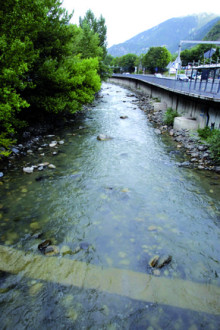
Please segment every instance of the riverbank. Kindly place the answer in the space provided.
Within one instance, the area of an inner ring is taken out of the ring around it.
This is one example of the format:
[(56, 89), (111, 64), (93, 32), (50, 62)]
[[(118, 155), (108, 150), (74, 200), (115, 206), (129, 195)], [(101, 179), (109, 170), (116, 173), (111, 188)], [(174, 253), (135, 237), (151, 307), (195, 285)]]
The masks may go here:
[[(85, 105), (82, 110), (78, 112), (63, 118), (59, 118), (59, 120), (50, 120), (39, 123), (33, 124), (25, 128), (25, 130), (21, 133), (19, 135), (17, 139), (17, 143), (10, 147), (11, 154), (7, 157), (0, 159), (0, 178), (4, 177), (4, 175), (10, 168), (14, 166), (17, 161), (23, 157), (36, 154), (42, 157), (46, 156), (45, 155), (45, 151), (50, 145), (57, 129), (63, 128), (73, 125), (78, 118), (84, 113), (94, 106), (92, 105)], [(57, 147), (63, 142), (58, 139), (55, 144), (52, 148), (56, 147), (52, 152), (53, 155), (57, 155), (58, 152)], [(96, 100), (100, 97), (97, 93)], [(79, 129), (83, 129), (80, 126)]]

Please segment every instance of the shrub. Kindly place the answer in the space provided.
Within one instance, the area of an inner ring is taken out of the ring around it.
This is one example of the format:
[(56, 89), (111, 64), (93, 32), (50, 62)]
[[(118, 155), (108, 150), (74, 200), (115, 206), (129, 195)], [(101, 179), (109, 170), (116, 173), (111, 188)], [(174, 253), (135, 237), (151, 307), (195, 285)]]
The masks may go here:
[(206, 126), (208, 127), (206, 127), (202, 129), (198, 129), (197, 131), (199, 136), (203, 139), (207, 140), (209, 136), (210, 137), (212, 134), (212, 129), (211, 131), (210, 127)]
[(172, 126), (174, 121), (174, 118), (178, 116), (179, 116), (178, 112), (173, 110), (172, 108), (168, 108), (164, 115), (164, 123), (167, 125)]
[(210, 150), (214, 160), (217, 163), (215, 164), (220, 164), (220, 130), (215, 129), (211, 131), (211, 136), (208, 137), (207, 141), (210, 145)]

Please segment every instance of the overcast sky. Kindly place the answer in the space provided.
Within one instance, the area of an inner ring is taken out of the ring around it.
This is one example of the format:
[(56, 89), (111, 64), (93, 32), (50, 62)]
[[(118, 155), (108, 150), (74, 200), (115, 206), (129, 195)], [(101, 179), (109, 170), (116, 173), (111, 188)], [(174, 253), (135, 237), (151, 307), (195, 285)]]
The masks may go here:
[(198, 0), (186, 0), (182, 1), (174, 0), (153, 0), (149, 1), (139, 0), (78, 0), (63, 0), (63, 7), (67, 9), (70, 13), (74, 9), (74, 15), (71, 22), (78, 25), (79, 20), (79, 16), (84, 17), (87, 10), (91, 9), (96, 17), (99, 18), (101, 14), (105, 19), (107, 30), (107, 35), (108, 47), (123, 42), (144, 31), (152, 27), (157, 25), (170, 18), (205, 12), (212, 13), (220, 15), (220, 4), (219, 0), (206, 1)]

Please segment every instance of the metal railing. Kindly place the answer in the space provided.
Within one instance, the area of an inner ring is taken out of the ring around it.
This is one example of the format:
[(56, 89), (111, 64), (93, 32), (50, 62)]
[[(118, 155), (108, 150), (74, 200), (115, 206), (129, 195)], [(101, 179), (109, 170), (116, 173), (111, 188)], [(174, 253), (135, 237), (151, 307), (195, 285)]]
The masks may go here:
[(211, 98), (217, 101), (220, 100), (220, 82), (219, 78), (214, 81), (195, 80), (183, 81), (178, 80), (170, 78), (159, 78), (151, 75), (131, 74), (113, 74), (112, 78), (113, 77), (126, 78), (130, 78), (135, 79), (141, 81), (145, 81), (151, 84), (167, 89), (171, 90), (174, 92), (178, 92), (191, 95), (195, 97), (204, 97)]

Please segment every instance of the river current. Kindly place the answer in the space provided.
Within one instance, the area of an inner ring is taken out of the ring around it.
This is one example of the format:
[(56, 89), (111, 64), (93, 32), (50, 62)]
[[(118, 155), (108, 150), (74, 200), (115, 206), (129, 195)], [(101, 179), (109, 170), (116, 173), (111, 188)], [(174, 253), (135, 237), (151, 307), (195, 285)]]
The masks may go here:
[[(64, 129), (55, 131), (53, 136), (45, 136), (41, 149), (17, 161), (0, 181), (0, 329), (160, 329), (220, 329), (220, 243), (220, 176), (214, 173), (184, 168), (177, 165), (186, 159), (176, 148), (176, 143), (168, 136), (155, 134), (154, 127), (148, 122), (146, 113), (139, 109), (134, 92), (119, 86), (103, 83), (100, 96), (90, 108)], [(51, 240), (51, 244), (57, 248), (57, 254), (45, 256), (39, 251), (38, 245), (45, 240)], [(38, 165), (44, 162), (53, 164), (54, 168), (44, 167), (43, 171), (36, 170), (30, 174), (23, 173), (23, 166)], [(160, 268), (152, 267), (151, 260), (162, 256), (171, 256), (171, 261)], [(52, 149), (48, 144), (53, 140), (65, 142)], [(112, 138), (102, 142), (97, 139), (98, 134), (104, 134)]]

